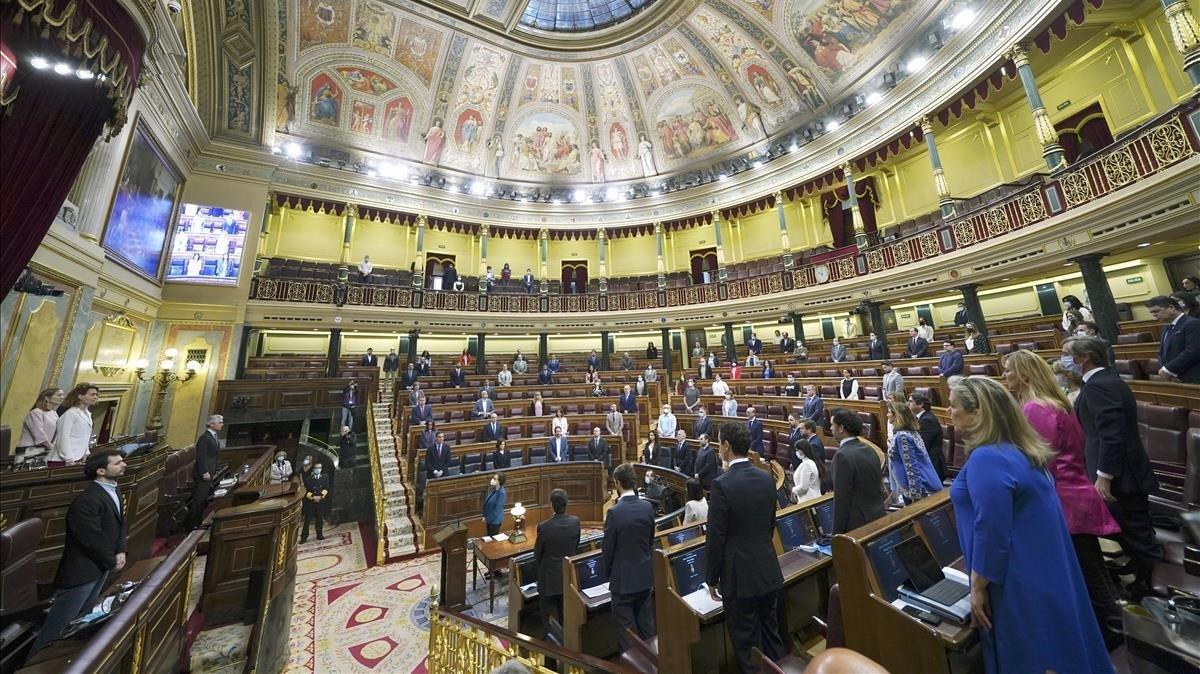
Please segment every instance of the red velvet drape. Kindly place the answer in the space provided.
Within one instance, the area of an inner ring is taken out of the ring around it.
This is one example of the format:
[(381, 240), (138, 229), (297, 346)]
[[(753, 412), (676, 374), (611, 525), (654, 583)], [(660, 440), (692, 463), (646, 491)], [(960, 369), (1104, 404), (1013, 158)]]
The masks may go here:
[[(833, 238), (834, 249), (854, 243), (853, 221), (849, 209), (843, 210), (843, 202), (849, 198), (849, 192), (844, 184), (822, 195), (821, 204)], [(872, 177), (866, 177), (855, 181), (855, 190), (865, 231), (869, 234), (877, 231), (875, 204), (877, 198)]]
[[(0, 241), (0, 296), (6, 295), (37, 249), (107, 123), (122, 118), (139, 71), (145, 46), (140, 28), (116, 0), (77, 0), (75, 14), (69, 21), (70, 31), (49, 26), (44, 20), (34, 22), (44, 9), (38, 8), (14, 21), (21, 9), (16, 1), (0, 4), (0, 46), (16, 60), (16, 72), (6, 89), (10, 97), (0, 129)], [(117, 57), (127, 85), (114, 89), (115, 77), (107, 75), (104, 82), (80, 79), (73, 74), (59, 75), (51, 69), (37, 70), (30, 64), (33, 57), (42, 57), (52, 63), (62, 62), (101, 73), (101, 62), (111, 63)], [(66, 33), (76, 33), (87, 18), (93, 22), (90, 34), (71, 43)], [(49, 10), (56, 19), (65, 11), (66, 2), (59, 2)], [(108, 39), (107, 49), (96, 52), (102, 35)]]

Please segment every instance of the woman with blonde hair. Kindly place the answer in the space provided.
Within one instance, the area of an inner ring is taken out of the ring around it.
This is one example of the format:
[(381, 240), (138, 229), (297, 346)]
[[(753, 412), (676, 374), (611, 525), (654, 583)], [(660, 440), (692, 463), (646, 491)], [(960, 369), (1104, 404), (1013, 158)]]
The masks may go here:
[(1073, 406), (1075, 401), (1079, 394), (1082, 387), (1083, 380), (1079, 373), (1072, 369), (1067, 367), (1060, 361), (1055, 361), (1052, 366), (1052, 372), (1055, 378), (1056, 382), (1064, 393), (1069, 403)]
[(47, 455), (47, 466), (54, 467), (81, 463), (89, 455), (93, 426), (93, 421), (90, 409), (99, 400), (98, 386), (88, 383), (81, 383), (72, 389), (65, 399), (64, 404), (68, 409), (58, 420), (55, 435), (55, 447)]
[(64, 402), (65, 394), (62, 389), (53, 387), (41, 390), (34, 405), (27, 414), (22, 425), (21, 433), (14, 458), (14, 463), (19, 464), (36, 457), (40, 456), (53, 449), (58, 420), (57, 407)]
[(1084, 671), (1096, 673), (1114, 671), (1091, 608), (1054, 483), (1046, 467), (1054, 453), (1024, 417), (1014, 398), (1000, 383), (985, 376), (951, 377), (949, 413), (957, 434), (965, 438), (968, 457), (950, 489), (959, 539), (970, 580), (970, 600), (973, 622), (979, 629), (986, 673), (1007, 672)]
[(1044, 359), (1027, 350), (1018, 350), (1004, 357), (1005, 378), (1020, 404), (1024, 416), (1055, 453), (1047, 465), (1064, 512), (1065, 519), (1097, 620), (1107, 643), (1114, 645), (1120, 641), (1122, 630), (1122, 615), (1116, 601), (1099, 543), (1099, 537), (1119, 533), (1121, 529), (1087, 476), (1084, 455), (1085, 434), (1073, 411), (1072, 405), (1056, 384), (1052, 369)]
[(892, 491), (901, 495), (907, 503), (915, 502), (934, 492), (940, 491), (943, 487), (919, 433), (919, 424), (907, 404), (890, 401), (887, 405), (887, 417), (895, 432), (888, 446), (889, 481)]

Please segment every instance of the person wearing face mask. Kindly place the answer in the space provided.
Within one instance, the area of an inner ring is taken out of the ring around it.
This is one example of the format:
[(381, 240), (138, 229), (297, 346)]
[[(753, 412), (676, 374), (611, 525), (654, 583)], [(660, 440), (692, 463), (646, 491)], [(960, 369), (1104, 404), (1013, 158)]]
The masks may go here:
[(699, 434), (698, 439), (700, 444), (697, 453), (695, 464), (695, 477), (705, 490), (709, 489), (713, 480), (720, 474), (720, 458), (716, 449), (711, 445), (708, 434)]
[(276, 453), (275, 459), (270, 468), (269, 480), (270, 484), (282, 484), (286, 482), (291, 478), (293, 470), (292, 465), (287, 459), (287, 454), (283, 450)]
[(506, 475), (499, 471), (490, 478), (488, 492), (484, 502), (483, 511), (487, 536), (495, 536), (500, 532), (504, 517), (504, 510), (506, 503)]
[(964, 345), (968, 354), (986, 354), (990, 352), (990, 348), (986, 336), (980, 333), (972, 323), (967, 323), (964, 327), (965, 334), (964, 339)]
[(834, 362), (841, 362), (846, 359), (847, 351), (845, 346), (841, 344), (839, 338), (835, 337), (833, 340), (833, 344), (831, 348), (831, 360)]
[[(304, 544), (308, 540), (310, 523), (315, 517), (317, 540), (324, 540), (323, 529), (323, 518), (330, 492), (331, 484), (329, 476), (323, 472), (323, 466), (319, 463), (313, 462), (310, 470), (302, 475), (306, 492), (302, 506), (303, 522), (300, 543)], [(310, 460), (306, 457), (305, 464)]]
[(1073, 333), (1079, 322), (1093, 320), (1092, 314), (1079, 298), (1073, 295), (1067, 295), (1062, 298), (1062, 302), (1065, 308), (1063, 313), (1062, 322), (1062, 329), (1068, 333)]
[(1146, 305), (1155, 319), (1168, 324), (1162, 333), (1159, 358), (1161, 367), (1156, 374), (1168, 380), (1190, 384), (1200, 384), (1200, 320), (1194, 319), (1180, 311), (1178, 303), (1170, 297), (1156, 296), (1147, 301)]
[(1117, 359), (1111, 342), (1099, 335), (1097, 323), (1091, 321), (1081, 321), (1076, 325), (1075, 336), (1081, 336), (1092, 337), (1100, 340), (1105, 346), (1107, 351), (1110, 364), (1115, 364)]
[(339, 452), (340, 466), (347, 468), (354, 468), (356, 461), (356, 442), (354, 434), (349, 426), (342, 426), (339, 438)]
[(821, 487), (824, 470), (824, 457), (816, 457), (812, 444), (806, 439), (802, 439), (793, 444), (793, 452), (797, 465), (793, 475), (793, 486), (791, 490), (791, 502), (800, 503), (820, 497), (822, 493)]

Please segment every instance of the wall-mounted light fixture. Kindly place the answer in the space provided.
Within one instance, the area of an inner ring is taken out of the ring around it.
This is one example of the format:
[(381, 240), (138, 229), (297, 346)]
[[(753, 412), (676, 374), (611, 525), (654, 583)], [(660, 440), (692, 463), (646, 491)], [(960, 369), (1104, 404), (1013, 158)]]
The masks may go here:
[(193, 378), (198, 373), (202, 366), (197, 360), (190, 360), (185, 363), (183, 374), (176, 372), (176, 359), (178, 355), (178, 349), (170, 348), (164, 352), (165, 359), (160, 362), (158, 370), (151, 375), (147, 375), (149, 365), (149, 361), (144, 358), (138, 360), (135, 364), (135, 371), (137, 378), (141, 381), (153, 381), (156, 385), (154, 404), (154, 413), (147, 425), (147, 430), (156, 431), (163, 429), (162, 410), (167, 390), (171, 384), (178, 382), (186, 382)]

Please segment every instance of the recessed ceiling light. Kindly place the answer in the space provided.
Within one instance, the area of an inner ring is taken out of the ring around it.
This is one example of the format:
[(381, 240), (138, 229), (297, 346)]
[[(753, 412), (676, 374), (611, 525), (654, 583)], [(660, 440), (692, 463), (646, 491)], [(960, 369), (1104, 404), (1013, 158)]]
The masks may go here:
[(587, 192), (582, 189), (578, 189), (574, 191), (573, 198), (575, 202), (581, 202), (587, 199)]
[(1070, 262), (1068, 262), (1063, 265), (1065, 267), (1071, 267), (1072, 265), (1072, 263)]
[(919, 55), (911, 58), (905, 65), (905, 70), (910, 73), (914, 73), (924, 68), (928, 61), (927, 56)]
[(50, 67), (50, 63), (44, 58), (40, 57), (33, 57), (30, 61), (30, 63), (35, 69), (42, 70)]
[(302, 150), (301, 146), (295, 142), (290, 142), (285, 145), (285, 150), (288, 157), (294, 159), (298, 158), (301, 154)]
[(614, 188), (610, 188), (606, 190), (604, 198), (609, 201), (615, 201), (619, 194), (618, 190)]
[(1144, 248), (1148, 247), (1152, 245), (1150, 242), (1142, 242), (1144, 243), (1140, 243), (1136, 246), (1139, 248)]
[(835, 131), (840, 127), (840, 123), (836, 119), (831, 119), (826, 121), (825, 126), (826, 131)]
[(955, 14), (951, 20), (951, 27), (955, 30), (961, 30), (969, 26), (974, 19), (976, 15), (974, 10), (970, 8), (965, 8)]
[(1011, 277), (1004, 277), (1004, 278), (1000, 280), (1004, 281), (1008, 281), (1011, 280)]
[(54, 65), (54, 70), (57, 74), (62, 75), (66, 75), (76, 70), (72, 66), (63, 62), (61, 62)]
[(85, 69), (80, 69), (76, 71), (76, 75), (79, 79), (83, 80), (87, 80), (94, 79), (95, 75), (92, 71)]
[(865, 98), (867, 105), (873, 105), (877, 103), (881, 100), (882, 96), (879, 92), (872, 92), (867, 94)]

